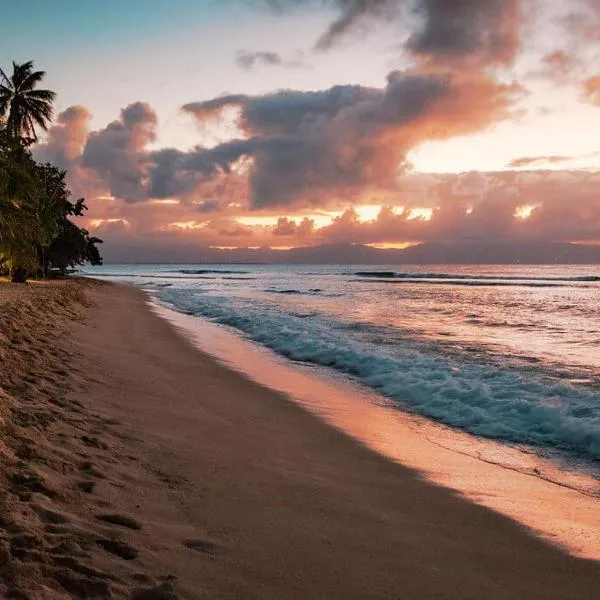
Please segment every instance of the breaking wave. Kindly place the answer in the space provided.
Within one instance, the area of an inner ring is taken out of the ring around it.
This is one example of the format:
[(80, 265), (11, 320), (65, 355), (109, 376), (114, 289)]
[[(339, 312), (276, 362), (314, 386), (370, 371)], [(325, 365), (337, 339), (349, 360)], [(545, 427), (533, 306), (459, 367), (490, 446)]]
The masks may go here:
[[(235, 271), (202, 271), (194, 272), (173, 271), (164, 273), (181, 273), (182, 275), (165, 274), (149, 274), (137, 273), (133, 274), (111, 273), (96, 273), (92, 276), (96, 278), (137, 279), (156, 279), (191, 280), (220, 279), (235, 280), (240, 280), (245, 281), (255, 279), (252, 277), (232, 277), (226, 275), (236, 273)], [(217, 272), (225, 275), (221, 277), (216, 276)], [(207, 273), (205, 276), (201, 273)], [(82, 274), (88, 274), (84, 272)], [(187, 275), (185, 277), (180, 276)]]
[(359, 271), (351, 273), (345, 273), (345, 275), (352, 275), (369, 278), (396, 279), (404, 279), (415, 280), (426, 279), (449, 280), (498, 281), (529, 281), (552, 282), (600, 282), (600, 275), (593, 275), (570, 277), (542, 276), (525, 276), (460, 274), (440, 273), (414, 273), (387, 271)]
[(250, 271), (236, 270), (226, 270), (204, 269), (180, 269), (174, 272), (187, 275), (195, 275), (218, 274), (248, 274)]
[[(408, 284), (461, 286), (484, 287), (520, 287), (547, 288), (568, 287), (568, 283), (553, 283), (541, 281), (535, 282), (530, 280), (514, 281), (482, 280), (468, 280), (464, 279), (460, 280), (444, 279), (425, 279), (427, 278), (417, 279), (402, 278), (394, 279), (385, 279), (381, 278), (376, 281), (377, 283), (394, 284)], [(359, 282), (375, 282), (375, 279), (358, 279)]]
[(324, 292), (319, 288), (312, 288), (307, 290), (287, 289), (280, 289), (268, 288), (263, 291), (268, 293), (286, 295), (318, 295)]
[(202, 317), (236, 328), (255, 341), (290, 359), (319, 365), (348, 374), (395, 402), (400, 408), (423, 415), (474, 434), (515, 443), (521, 443), (554, 448), (596, 460), (600, 459), (600, 396), (593, 388), (577, 387), (551, 379), (533, 371), (520, 371), (507, 365), (456, 361), (450, 356), (411, 346), (408, 339), (392, 345), (376, 344), (349, 332), (347, 324), (318, 316), (308, 319), (285, 313), (264, 303), (218, 296), (205, 296), (189, 291), (170, 288), (159, 291), (158, 297), (183, 312)]

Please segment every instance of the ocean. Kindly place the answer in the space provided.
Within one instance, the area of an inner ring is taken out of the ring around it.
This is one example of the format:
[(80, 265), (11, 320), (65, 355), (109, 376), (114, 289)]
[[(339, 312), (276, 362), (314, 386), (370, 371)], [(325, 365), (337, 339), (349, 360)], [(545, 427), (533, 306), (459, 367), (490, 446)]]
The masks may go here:
[(266, 265), (169, 265), (108, 265), (83, 269), (86, 275), (142, 286), (158, 301), (182, 313), (211, 321), (289, 360), (318, 367), (322, 373), (345, 378), (371, 390), (399, 411), (415, 414), (480, 437), (532, 450), (544, 457), (555, 458), (597, 475), (600, 453), (600, 266), (462, 266)]

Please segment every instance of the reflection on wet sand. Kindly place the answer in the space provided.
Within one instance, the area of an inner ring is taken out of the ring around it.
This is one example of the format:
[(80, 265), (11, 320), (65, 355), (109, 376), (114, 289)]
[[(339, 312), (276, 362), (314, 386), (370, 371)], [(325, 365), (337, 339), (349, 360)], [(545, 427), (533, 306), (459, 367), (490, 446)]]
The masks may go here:
[(152, 308), (188, 337), (200, 349), (262, 384), (283, 393), (373, 450), (420, 472), (433, 482), (453, 489), (475, 502), (501, 512), (576, 555), (600, 560), (600, 487), (592, 476), (562, 470), (552, 462), (524, 449), (512, 447), (474, 437), (413, 415), (409, 415), (387, 405), (385, 399), (346, 380), (325, 376), (317, 369), (283, 360), (264, 348), (245, 340), (224, 328), (192, 316), (180, 314), (153, 302)]

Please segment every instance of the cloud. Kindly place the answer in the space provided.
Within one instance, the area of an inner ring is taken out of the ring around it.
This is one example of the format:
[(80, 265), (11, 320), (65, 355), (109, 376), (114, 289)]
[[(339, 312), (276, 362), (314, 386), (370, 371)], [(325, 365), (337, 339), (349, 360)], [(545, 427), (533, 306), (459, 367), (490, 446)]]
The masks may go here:
[(294, 220), (290, 219), (287, 217), (279, 217), (276, 225), (272, 231), (272, 235), (277, 236), (303, 238), (309, 236), (314, 232), (314, 220), (310, 219), (306, 217), (301, 220), (299, 224)]
[(595, 105), (596, 106), (600, 107), (600, 75), (596, 75), (589, 78), (584, 81), (582, 85), (582, 95), (585, 100)]
[(337, 43), (339, 39), (356, 28), (358, 24), (368, 19), (376, 19), (392, 15), (398, 12), (398, 8), (401, 3), (396, 0), (334, 0), (333, 4), (337, 6), (340, 14), (330, 25), (327, 30), (319, 39), (315, 47), (320, 50), (327, 50)]
[[(505, 173), (413, 174), (407, 166), (407, 153), (426, 142), (472, 134), (511, 117), (524, 90), (512, 80), (511, 67), (521, 46), (523, 0), (323, 0), (322, 4), (336, 11), (330, 25), (318, 41), (318, 48), (325, 51), (361, 27), (388, 20), (398, 26), (398, 44), (405, 52), (407, 71), (391, 71), (382, 86), (338, 85), (323, 90), (285, 90), (257, 95), (237, 93), (186, 104), (182, 111), (200, 127), (199, 141), (210, 128), (227, 130), (227, 137), (209, 147), (200, 145), (186, 149), (156, 147), (157, 118), (152, 108), (141, 101), (127, 106), (114, 121), (96, 131), (89, 132), (90, 114), (82, 107), (75, 106), (62, 113), (35, 154), (68, 170), (70, 185), (87, 197), (91, 210), (90, 229), (123, 248), (139, 239), (146, 249), (219, 246), (307, 245), (325, 242), (375, 243), (488, 241), (586, 241), (600, 238), (600, 174), (591, 172), (526, 170), (570, 161), (569, 156), (526, 156), (513, 159)], [(544, 45), (540, 50), (547, 78), (569, 77), (578, 82), (586, 77), (586, 71), (579, 71), (585, 51), (574, 43), (556, 51)], [(240, 52), (237, 59), (242, 68), (292, 65), (275, 52)], [(598, 8), (598, 0), (579, 0), (573, 14), (585, 27), (585, 40), (593, 38), (589, 8)], [(588, 77), (581, 89), (587, 101), (600, 105), (600, 77)], [(375, 218), (366, 220), (362, 209), (364, 204), (381, 207)], [(309, 0), (280, 0), (271, 6), (312, 5)], [(258, 224), (247, 225), (249, 210)]]
[[(367, 193), (394, 193), (406, 168), (406, 154), (426, 141), (445, 139), (477, 132), (510, 116), (515, 101), (524, 93), (520, 86), (507, 80), (497, 81), (490, 66), (509, 64), (518, 48), (521, 17), (519, 0), (324, 0), (338, 14), (318, 44), (326, 49), (361, 22), (408, 16), (414, 28), (405, 45), (416, 60), (408, 72), (392, 71), (381, 88), (342, 84), (320, 91), (287, 90), (260, 95), (230, 94), (182, 106), (201, 128), (230, 121), (234, 126), (235, 136), (212, 147), (150, 149), (158, 123), (153, 109), (141, 101), (124, 108), (119, 118), (100, 130), (90, 133), (81, 148), (81, 136), (72, 144), (62, 139), (50, 140), (47, 148), (63, 148), (65, 165), (73, 163), (104, 186), (107, 194), (132, 203), (174, 198), (196, 207), (199, 212), (224, 211), (233, 203), (254, 210), (275, 207), (322, 206), (326, 204), (360, 202)], [(278, 53), (261, 51), (240, 53), (237, 60), (247, 69), (259, 64), (282, 65), (286, 63)], [(307, 0), (269, 1), (271, 8), (311, 4)], [(61, 137), (59, 128), (49, 134)]]
[(519, 45), (519, 30), (521, 23), (521, 0), (419, 0), (416, 4), (416, 12), (421, 15), (422, 23), (420, 29), (409, 38), (407, 46), (414, 54), (427, 56), (436, 61), (442, 60), (466, 58), (473, 59), (485, 64), (496, 63), (510, 64), (515, 58)]
[(156, 114), (147, 103), (138, 102), (131, 104), (121, 111), (120, 118), (112, 122), (103, 129), (90, 133), (82, 153), (81, 165), (95, 173), (106, 181), (110, 194), (131, 202), (140, 201), (147, 198), (146, 180), (147, 176), (147, 153), (146, 146), (154, 140), (157, 120)]
[[(503, 63), (508, 64), (514, 60), (519, 46), (519, 33), (522, 22), (522, 10), (523, 0), (324, 0), (323, 4), (334, 9), (338, 14), (315, 44), (317, 50), (327, 50), (336, 45), (340, 40), (363, 24), (382, 22), (395, 22), (403, 26), (409, 21), (418, 23), (416, 29), (408, 39), (405, 47), (416, 56), (439, 62), (462, 59), (474, 59), (481, 64)], [(263, 4), (278, 11), (301, 6), (311, 6), (311, 0), (266, 0)]]
[(534, 166), (540, 164), (555, 164), (569, 161), (573, 159), (573, 157), (565, 156), (538, 156), (534, 157), (522, 157), (515, 159), (508, 163), (507, 167), (512, 168), (518, 168)]
[[(188, 256), (193, 256), (193, 248), (222, 247), (303, 246), (337, 242), (375, 244), (434, 242), (441, 243), (487, 242), (499, 244), (600, 241), (600, 173), (577, 171), (507, 171), (507, 172), (448, 174), (409, 174), (403, 180), (402, 190), (393, 197), (370, 199), (380, 207), (374, 218), (360, 218), (364, 211), (349, 207), (341, 213), (307, 209), (293, 214), (286, 213), (286, 207), (260, 211), (251, 225), (246, 207), (231, 207), (226, 212), (200, 213), (196, 204), (173, 201), (165, 202), (130, 203), (120, 200), (94, 200), (88, 225), (93, 232), (106, 240), (106, 246), (121, 256), (131, 247), (145, 246), (145, 260), (150, 260), (169, 246), (173, 254), (160, 255), (165, 259), (176, 260), (180, 249), (188, 246)], [(327, 214), (331, 220), (329, 224), (323, 221)]]
[(186, 167), (204, 171), (226, 171), (231, 163), (243, 157), (252, 159), (249, 175), (249, 202), (252, 209), (297, 204), (321, 204), (325, 196), (351, 198), (364, 192), (366, 188), (396, 189), (399, 170), (409, 150), (425, 140), (446, 138), (479, 130), (506, 117), (513, 98), (519, 91), (518, 86), (497, 84), (484, 77), (473, 76), (462, 78), (456, 75), (403, 73), (395, 71), (389, 74), (386, 87), (380, 89), (353, 85), (335, 86), (327, 90), (315, 92), (284, 91), (260, 96), (231, 95), (186, 105), (182, 109), (193, 115), (200, 126), (232, 107), (239, 109), (239, 127), (247, 137), (222, 144), (212, 149), (201, 149), (187, 156)]
[[(579, 172), (554, 172), (517, 173), (513, 172), (481, 174), (488, 179), (487, 189), (479, 196), (458, 196), (453, 193), (460, 175), (436, 175), (431, 183), (436, 193), (430, 200), (433, 207), (430, 218), (422, 217), (415, 218), (410, 210), (395, 210), (390, 206), (384, 206), (375, 220), (362, 222), (352, 208), (346, 211), (331, 224), (318, 232), (324, 239), (356, 243), (429, 242), (459, 243), (476, 241), (505, 243), (518, 242), (583, 242), (600, 241), (600, 174)], [(529, 218), (518, 218), (525, 211)]]
[[(532, 33), (538, 32), (539, 44), (547, 50), (540, 60), (541, 68), (530, 73), (535, 77), (546, 78), (561, 86), (577, 84), (591, 75), (590, 71), (597, 63), (598, 53), (600, 49), (600, 2), (596, 0), (569, 0), (569, 2), (556, 2), (549, 4), (547, 12), (530, 10)], [(555, 45), (553, 50), (548, 51), (548, 42), (553, 42)], [(543, 3), (538, 0), (540, 9)]]
[(290, 59), (283, 59), (279, 53), (268, 51), (257, 51), (251, 52), (243, 51), (239, 51), (235, 61), (242, 69), (250, 70), (257, 66), (296, 68), (306, 68), (306, 64), (300, 58)]
[(84, 106), (75, 105), (68, 108), (57, 116), (56, 122), (49, 129), (44, 143), (36, 145), (33, 149), (34, 157), (41, 162), (50, 162), (62, 170), (67, 170), (68, 182), (74, 196), (78, 197), (102, 192), (102, 183), (93, 172), (81, 166), (81, 156), (89, 135), (89, 125), (92, 115)]
[(188, 150), (170, 148), (152, 149), (158, 120), (154, 111), (147, 103), (137, 102), (125, 107), (118, 118), (97, 131), (87, 132), (89, 115), (82, 107), (73, 107), (63, 113), (38, 151), (70, 171), (70, 182), (77, 190), (87, 188), (89, 193), (109, 196), (131, 203), (176, 199), (203, 213), (227, 210), (234, 205), (256, 210), (272, 207), (300, 207), (358, 203), (369, 193), (392, 194), (397, 191), (409, 151), (425, 141), (443, 139), (478, 131), (509, 116), (512, 104), (521, 91), (518, 85), (495, 82), (480, 73), (410, 72), (392, 71), (383, 88), (341, 84), (319, 92), (287, 90), (261, 95), (233, 94), (184, 105), (182, 110), (193, 117), (201, 128), (226, 116), (232, 120), (237, 137), (210, 147), (197, 146)]
[(71, 166), (73, 162), (79, 157), (86, 142), (89, 131), (89, 125), (92, 115), (84, 106), (74, 105), (58, 115), (56, 122), (49, 130), (45, 144), (37, 147), (36, 156), (38, 160), (51, 162), (59, 168), (64, 169)]
[(541, 62), (542, 68), (537, 74), (543, 77), (551, 79), (557, 82), (569, 82), (580, 66), (580, 59), (576, 54), (568, 52), (564, 49), (560, 49), (548, 53), (542, 57)]

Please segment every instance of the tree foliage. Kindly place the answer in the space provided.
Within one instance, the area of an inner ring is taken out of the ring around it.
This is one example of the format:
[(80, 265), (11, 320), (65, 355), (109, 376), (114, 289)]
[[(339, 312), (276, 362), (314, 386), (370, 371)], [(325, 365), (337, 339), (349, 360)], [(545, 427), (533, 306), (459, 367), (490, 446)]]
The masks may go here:
[(35, 130), (36, 125), (47, 131), (48, 124), (52, 117), (55, 95), (53, 91), (36, 88), (45, 75), (45, 71), (33, 71), (33, 60), (20, 65), (13, 61), (13, 71), (10, 77), (0, 68), (0, 117), (6, 119), (6, 129), (11, 137), (20, 137), (27, 140), (37, 141), (37, 136)]
[(29, 147), (35, 139), (35, 124), (45, 129), (52, 112), (53, 92), (33, 89), (45, 74), (41, 71), (33, 72), (33, 64), (29, 62), (22, 65), (13, 64), (13, 76), (9, 79), (0, 68), (0, 271), (36, 272), (45, 276), (53, 269), (62, 272), (86, 262), (100, 265), (102, 261), (97, 246), (102, 241), (90, 236), (89, 232), (75, 224), (72, 219), (83, 216), (87, 209), (83, 199), (71, 202), (65, 172), (50, 164), (40, 164), (33, 159)]

